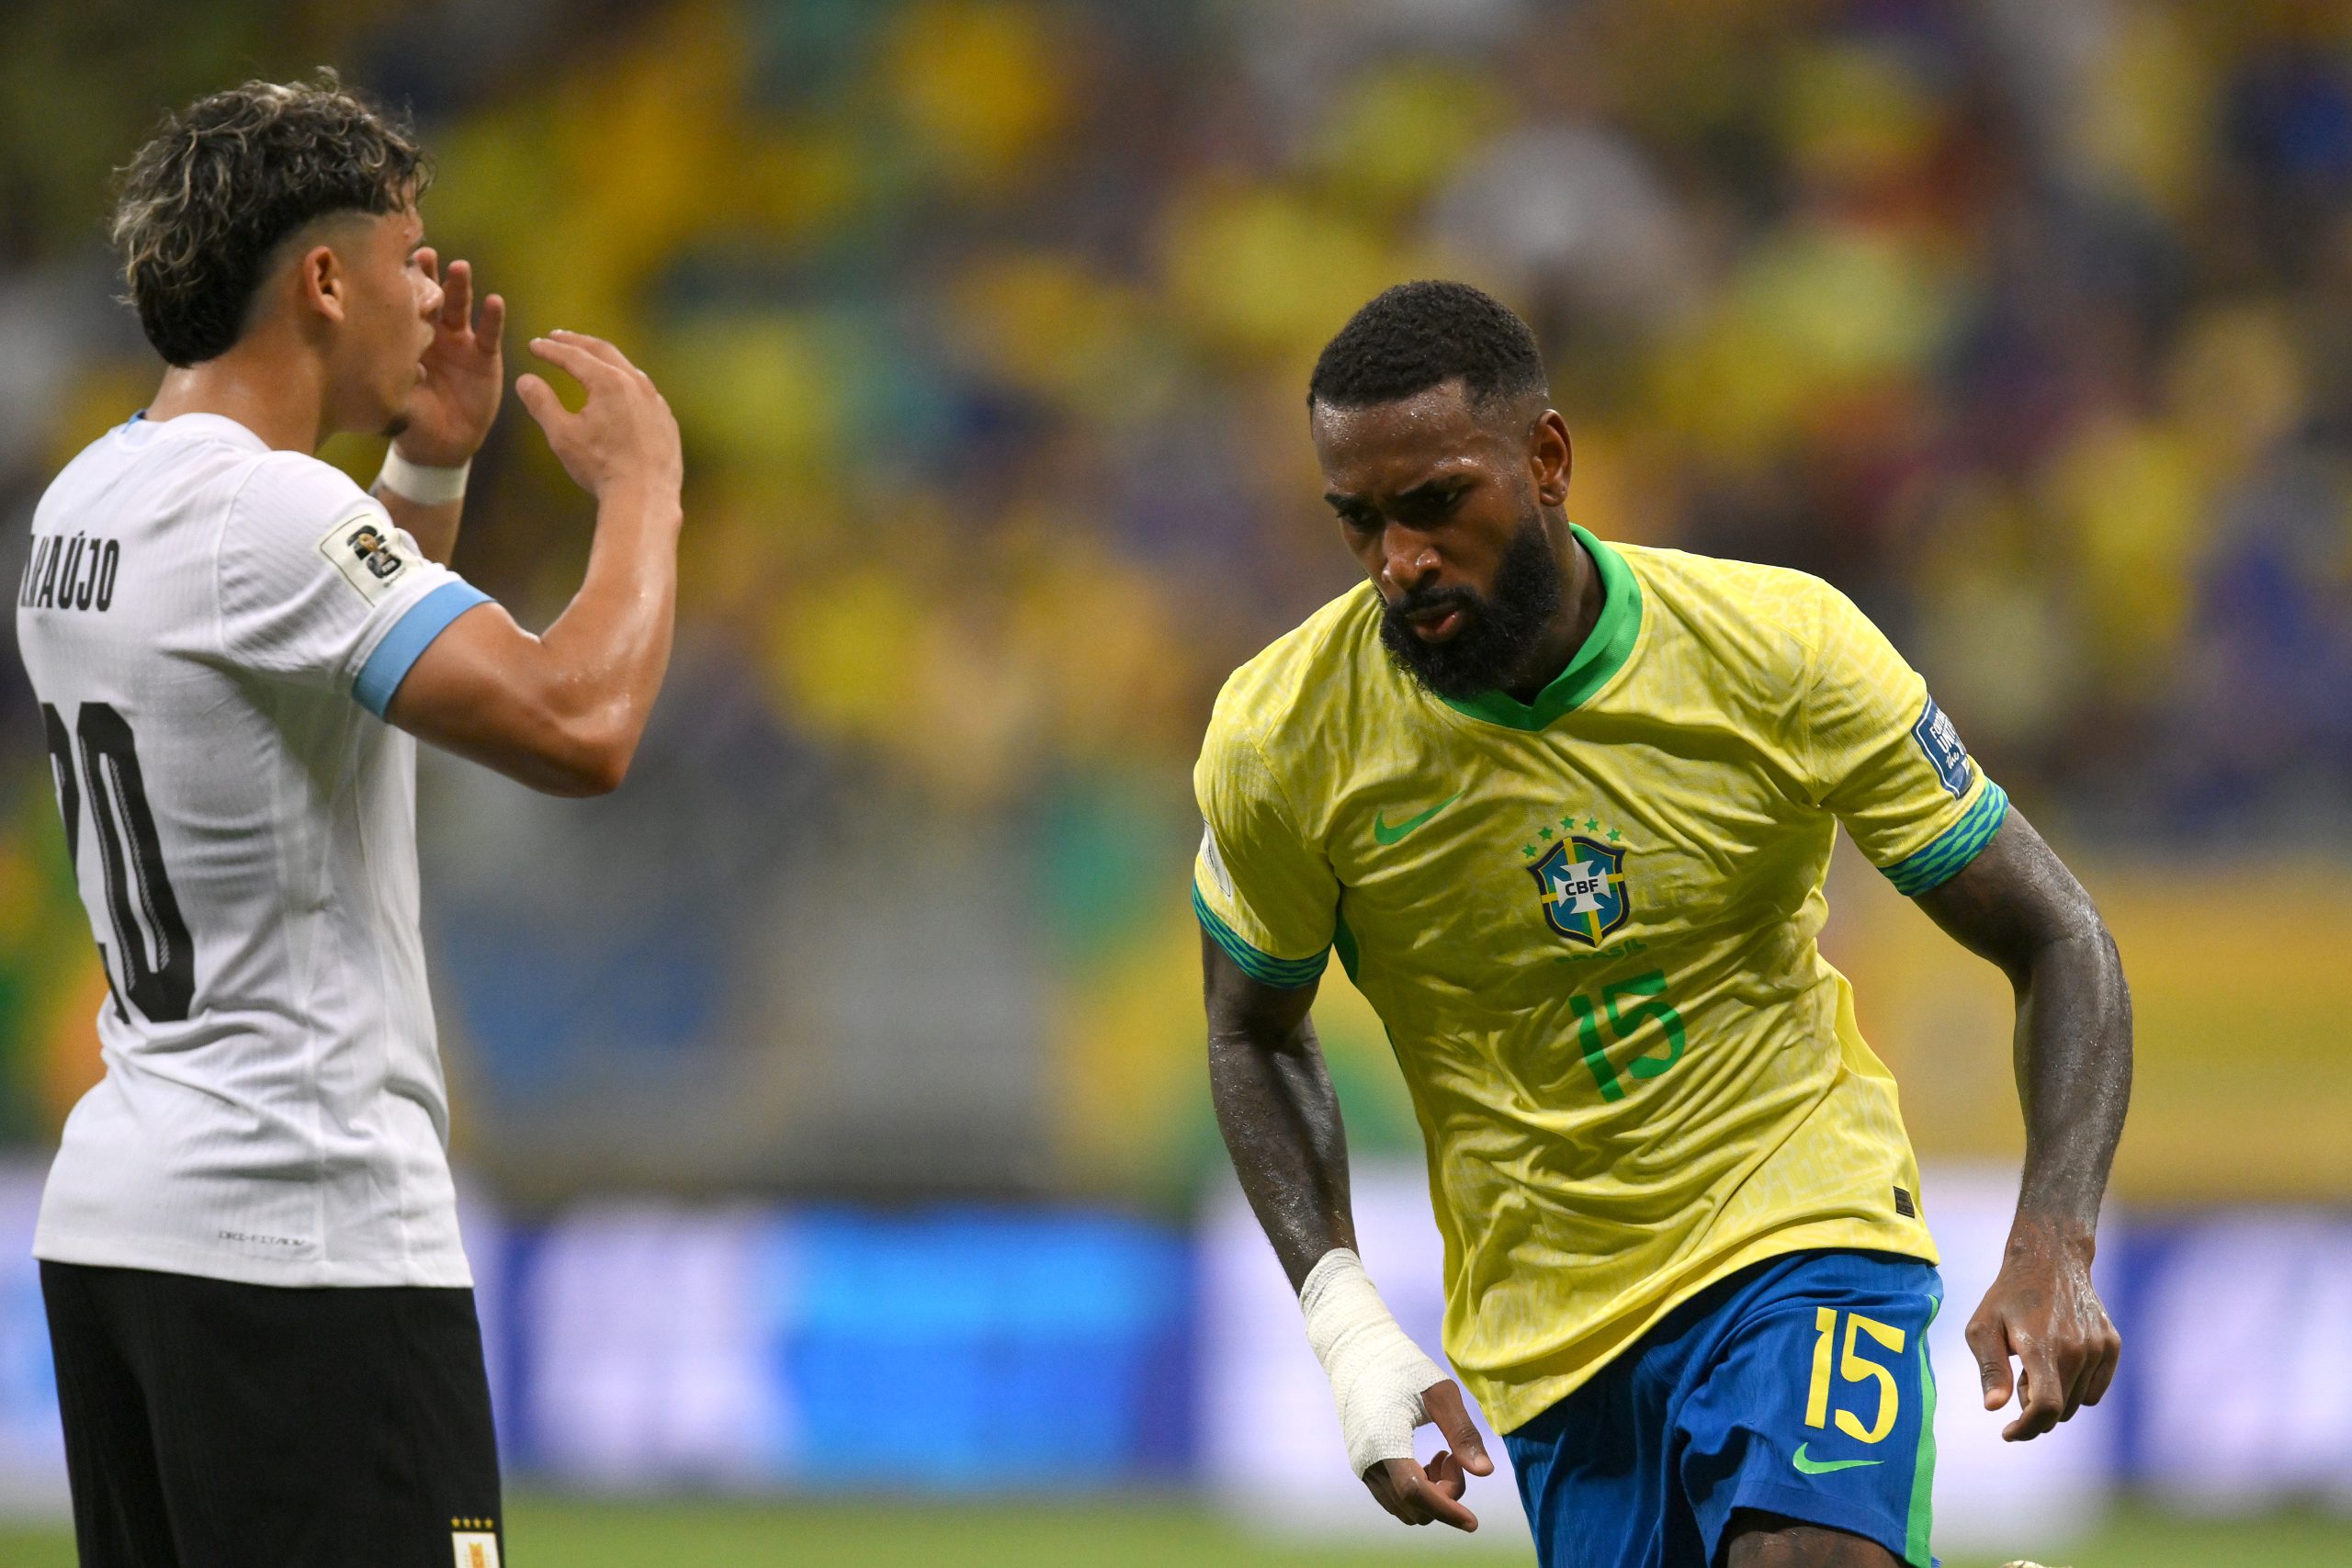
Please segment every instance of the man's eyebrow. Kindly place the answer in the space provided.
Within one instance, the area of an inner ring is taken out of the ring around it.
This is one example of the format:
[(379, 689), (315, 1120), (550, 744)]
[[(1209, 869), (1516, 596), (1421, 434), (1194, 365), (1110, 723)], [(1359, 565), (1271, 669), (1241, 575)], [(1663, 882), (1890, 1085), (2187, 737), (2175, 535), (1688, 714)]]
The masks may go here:
[[(1436, 499), (1439, 491), (1464, 482), (1466, 477), (1458, 472), (1442, 472), (1396, 494), (1393, 500), (1403, 504)], [(1323, 497), (1326, 504), (1335, 509), (1364, 502), (1364, 497), (1354, 493), (1334, 490), (1326, 491)]]

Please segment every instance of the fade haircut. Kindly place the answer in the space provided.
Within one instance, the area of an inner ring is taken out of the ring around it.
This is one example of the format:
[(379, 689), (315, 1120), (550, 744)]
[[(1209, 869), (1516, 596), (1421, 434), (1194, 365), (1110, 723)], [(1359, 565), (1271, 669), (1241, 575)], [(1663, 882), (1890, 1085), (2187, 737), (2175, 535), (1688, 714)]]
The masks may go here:
[(1310, 378), (1308, 403), (1354, 409), (1408, 398), (1458, 377), (1474, 405), (1547, 391), (1547, 383), (1536, 339), (1526, 322), (1494, 298), (1466, 284), (1450, 281), (1416, 281), (1389, 288), (1359, 310), (1322, 350)]
[(415, 201), (430, 180), (430, 165), (409, 128), (345, 88), (333, 70), (322, 70), (309, 82), (284, 85), (255, 81), (202, 99), (169, 118), (122, 170), (110, 235), (122, 256), (127, 295), (151, 344), (172, 366), (187, 367), (217, 356), (236, 343), (272, 254), (282, 242), (319, 217), (340, 212), (390, 214)]

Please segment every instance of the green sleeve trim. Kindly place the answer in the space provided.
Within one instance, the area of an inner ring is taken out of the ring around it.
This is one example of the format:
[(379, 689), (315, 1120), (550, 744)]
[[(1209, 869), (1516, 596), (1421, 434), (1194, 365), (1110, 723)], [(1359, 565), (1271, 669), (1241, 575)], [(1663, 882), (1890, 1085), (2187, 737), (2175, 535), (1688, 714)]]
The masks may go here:
[(1915, 897), (1935, 888), (1960, 872), (1985, 847), (2007, 818), (2009, 801), (2003, 788), (1988, 778), (1977, 799), (1959, 821), (1924, 849), (1882, 870), (1899, 893)]
[(1205, 902), (1196, 884), (1193, 889), (1192, 901), (1195, 914), (1212, 939), (1247, 975), (1263, 984), (1281, 988), (1295, 988), (1318, 980), (1329, 961), (1329, 947), (1307, 959), (1287, 960), (1266, 954), (1238, 935)]
[[(1932, 1484), (1936, 1456), (1934, 1427), (1937, 1392), (1928, 1348), (1928, 1329), (1922, 1327), (1917, 1345), (1921, 1391), (1921, 1437), (1916, 1451), (1915, 1472), (1906, 1524), (1905, 1562), (1914, 1568), (1931, 1568), (1934, 1562), (1930, 1549), (1932, 1520)], [(1943, 1303), (1938, 1298), (1931, 1308), (1928, 1323), (1930, 1328)]]

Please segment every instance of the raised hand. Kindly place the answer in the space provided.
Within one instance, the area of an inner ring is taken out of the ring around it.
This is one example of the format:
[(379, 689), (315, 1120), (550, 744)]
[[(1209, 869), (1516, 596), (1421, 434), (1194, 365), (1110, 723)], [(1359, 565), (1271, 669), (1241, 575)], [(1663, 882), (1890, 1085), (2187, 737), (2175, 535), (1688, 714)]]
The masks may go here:
[(2027, 1441), (2100, 1400), (2116, 1372), (2121, 1341), (2091, 1281), (2089, 1244), (2069, 1245), (2054, 1229), (2021, 1217), (2011, 1235), (2002, 1269), (1966, 1327), (1965, 1337), (1979, 1365), (1985, 1409), (2000, 1410), (2015, 1393), (2020, 1412), (2002, 1431), (2006, 1441)]
[(1435, 1455), (1426, 1467), (1410, 1459), (1383, 1461), (1366, 1469), (1363, 1478), (1377, 1501), (1393, 1515), (1409, 1526), (1441, 1522), (1467, 1532), (1478, 1529), (1476, 1516), (1463, 1502), (1468, 1475), (1490, 1475), (1494, 1468), (1454, 1382), (1446, 1379), (1424, 1390), (1421, 1400), (1428, 1417), (1453, 1447)]
[[(476, 316), (470, 263), (457, 259), (440, 275), (441, 304), (433, 318), (434, 336), (420, 362), (424, 374), (404, 411), (405, 422), (396, 441), (397, 450), (410, 462), (429, 467), (456, 467), (469, 461), (483, 441), (498, 410), (503, 387), (501, 339), (506, 310), (502, 298), (494, 293), (484, 298)], [(432, 278), (437, 269), (436, 253), (426, 247), (416, 254), (417, 265)]]
[(609, 342), (582, 333), (560, 330), (530, 342), (535, 355), (571, 375), (588, 393), (579, 412), (567, 412), (548, 380), (533, 373), (517, 378), (517, 396), (545, 431), (551, 447), (575, 482), (601, 500), (615, 490), (637, 489), (649, 496), (674, 501), (684, 475), (679, 429), (668, 405), (650, 379)]

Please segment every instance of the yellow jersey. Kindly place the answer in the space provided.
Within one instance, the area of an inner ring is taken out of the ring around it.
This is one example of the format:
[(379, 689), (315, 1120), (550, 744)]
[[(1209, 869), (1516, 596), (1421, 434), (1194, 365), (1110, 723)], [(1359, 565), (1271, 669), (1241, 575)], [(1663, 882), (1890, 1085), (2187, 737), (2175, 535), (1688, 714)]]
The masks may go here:
[(1207, 931), (1247, 973), (1276, 987), (1314, 981), (1333, 948), (1385, 1024), (1423, 1131), (1446, 1275), (1445, 1350), (1498, 1430), (1519, 1427), (1573, 1390), (1683, 1300), (1743, 1266), (1798, 1249), (1858, 1247), (1935, 1260), (1894, 1081), (1858, 1032), (1849, 983), (1818, 952), (1826, 871), (1838, 822), (1905, 894), (1926, 892), (1961, 869), (1992, 838), (2008, 809), (1904, 660), (1848, 598), (1799, 571), (1604, 543), (1576, 530), (1599, 567), (1604, 609), (1578, 654), (1532, 705), (1497, 692), (1460, 704), (1433, 697), (1392, 663), (1378, 637), (1383, 604), (1369, 582), (1346, 593), (1234, 673), (1219, 695), (1194, 777), (1207, 831), (1194, 866), (1193, 904)]

